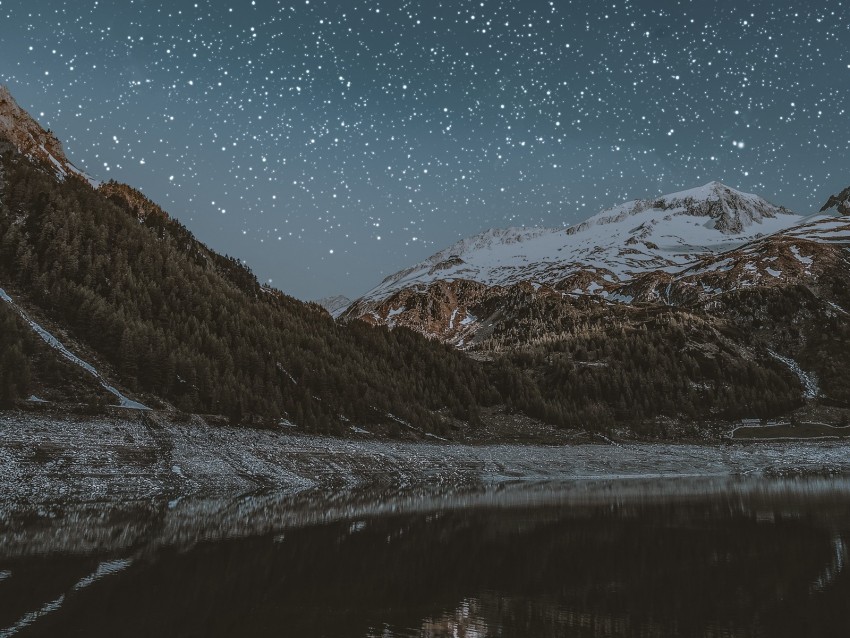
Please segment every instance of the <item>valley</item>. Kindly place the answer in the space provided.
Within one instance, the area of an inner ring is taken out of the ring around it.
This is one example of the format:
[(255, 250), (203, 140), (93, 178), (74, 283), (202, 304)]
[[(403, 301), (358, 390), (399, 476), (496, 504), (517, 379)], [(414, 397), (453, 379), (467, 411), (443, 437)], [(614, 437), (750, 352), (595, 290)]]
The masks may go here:
[(850, 418), (850, 388), (843, 382), (844, 364), (850, 357), (850, 293), (844, 283), (850, 273), (850, 222), (842, 214), (842, 195), (834, 196), (819, 213), (798, 213), (716, 182), (686, 191), (620, 204), (568, 228), (495, 228), (461, 241), (392, 276), (355, 301), (339, 296), (307, 304), (260, 283), (240, 260), (217, 253), (199, 241), (178, 221), (132, 186), (95, 180), (72, 167), (54, 133), (44, 131), (4, 89), (0, 96), (0, 137), (4, 138), (0, 184), (0, 318), (5, 324), (5, 357), (0, 362), (0, 399), (5, 408), (22, 409), (45, 400), (51, 408), (95, 415), (116, 404), (187, 418), (205, 414), (233, 425), (267, 428), (299, 427), (308, 432), (347, 436), (360, 431), (388, 438), (430, 438), (459, 441), (516, 435), (498, 424), (514, 419), (565, 432), (565, 436), (709, 440), (741, 419), (840, 426)]

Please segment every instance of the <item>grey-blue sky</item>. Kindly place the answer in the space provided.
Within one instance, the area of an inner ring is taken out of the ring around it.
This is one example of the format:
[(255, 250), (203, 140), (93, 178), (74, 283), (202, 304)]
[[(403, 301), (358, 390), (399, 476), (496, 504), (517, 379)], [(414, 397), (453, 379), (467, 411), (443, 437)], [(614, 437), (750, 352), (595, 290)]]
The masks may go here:
[(850, 88), (850, 57), (844, 52), (850, 9), (840, 0), (809, 2), (658, 1), (414, 0), (209, 2), (0, 0), (0, 77), (22, 104), (63, 139), (73, 161), (100, 179), (114, 178), (141, 188), (215, 249), (245, 259), (261, 279), (302, 298), (362, 293), (385, 276), (462, 237), (492, 226), (569, 224), (622, 200), (677, 190), (717, 179), (801, 211), (815, 209), (829, 194), (850, 184), (850, 121), (845, 106)]

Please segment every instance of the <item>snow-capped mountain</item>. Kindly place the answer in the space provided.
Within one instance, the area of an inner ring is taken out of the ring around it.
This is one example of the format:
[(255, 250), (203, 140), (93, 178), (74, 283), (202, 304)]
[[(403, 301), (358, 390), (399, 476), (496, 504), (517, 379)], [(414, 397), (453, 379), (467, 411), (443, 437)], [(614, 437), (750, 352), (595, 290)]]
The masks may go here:
[(53, 167), (60, 180), (70, 176), (82, 178), (96, 188), (98, 183), (73, 165), (66, 156), (62, 144), (52, 131), (46, 130), (26, 111), (18, 105), (6, 86), (0, 85), (0, 136), (8, 140), (18, 148), (23, 154)]
[(351, 304), (353, 300), (341, 295), (322, 298), (315, 301), (315, 302), (326, 310), (335, 318), (341, 315)]
[(753, 195), (738, 192), (718, 182), (713, 182), (702, 187), (649, 200), (632, 201), (601, 212), (578, 225), (562, 229), (492, 229), (462, 240), (413, 267), (390, 276), (358, 301), (380, 301), (405, 288), (420, 288), (436, 281), (469, 280), (492, 286), (508, 286), (521, 282), (554, 286), (579, 293), (593, 293), (614, 288), (645, 272), (661, 270), (672, 273), (681, 270), (706, 255), (735, 248), (751, 240), (789, 228), (801, 222), (803, 217)]
[(817, 251), (805, 248), (804, 243), (850, 240), (850, 225), (830, 214), (799, 215), (754, 195), (740, 192), (716, 181), (701, 187), (648, 200), (631, 201), (603, 211), (575, 226), (562, 229), (492, 229), (454, 244), (413, 267), (387, 277), (380, 285), (353, 303), (343, 316), (392, 326), (404, 325), (452, 343), (465, 344), (482, 326), (474, 306), (519, 285), (570, 296), (583, 296), (607, 302), (626, 303), (689, 300), (735, 287), (776, 284), (807, 276), (813, 271), (807, 256)]

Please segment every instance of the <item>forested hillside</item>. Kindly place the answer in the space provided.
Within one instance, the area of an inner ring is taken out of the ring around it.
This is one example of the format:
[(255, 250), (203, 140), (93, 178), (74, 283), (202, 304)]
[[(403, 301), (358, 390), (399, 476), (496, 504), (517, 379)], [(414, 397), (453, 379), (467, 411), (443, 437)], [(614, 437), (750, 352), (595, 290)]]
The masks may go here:
[[(186, 229), (163, 214), (139, 218), (136, 208), (110, 188), (108, 197), (75, 177), (60, 181), (40, 165), (10, 150), (2, 156), (3, 188), (0, 202), (0, 283), (13, 289), (110, 364), (126, 387), (159, 396), (183, 411), (226, 414), (235, 422), (286, 418), (315, 431), (343, 431), (346, 418), (361, 424), (388, 421), (388, 413), (428, 431), (443, 431), (449, 416), (476, 422), (479, 405), (499, 400), (481, 367), (461, 354), (409, 331), (392, 331), (361, 325), (337, 326), (324, 310), (261, 287), (251, 273), (235, 260), (217, 255), (196, 241)], [(25, 374), (13, 383), (3, 382), (7, 401), (25, 392)], [(8, 357), (27, 345), (10, 332), (7, 338), (16, 342)]]
[(612, 305), (585, 299), (565, 299), (558, 295), (543, 296), (519, 288), (501, 302), (503, 320), (495, 320), (490, 338), (478, 346), (494, 360), (494, 380), (508, 402), (516, 409), (563, 427), (587, 427), (601, 430), (624, 424), (648, 433), (665, 435), (655, 422), (659, 416), (696, 423), (708, 420), (728, 420), (749, 417), (767, 418), (786, 414), (804, 404), (799, 379), (782, 363), (773, 357), (759, 336), (723, 318), (707, 316), (699, 310), (657, 306), (632, 307)]

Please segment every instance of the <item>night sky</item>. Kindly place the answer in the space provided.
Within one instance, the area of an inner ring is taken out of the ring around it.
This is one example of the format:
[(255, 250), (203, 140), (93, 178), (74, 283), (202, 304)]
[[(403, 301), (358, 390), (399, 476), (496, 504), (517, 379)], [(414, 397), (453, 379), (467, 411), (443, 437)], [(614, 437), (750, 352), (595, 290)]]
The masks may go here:
[(459, 238), (495, 226), (559, 226), (573, 223), (619, 201), (690, 188), (715, 179), (804, 213), (850, 184), (850, 56), (847, 52), (850, 3), (839, 0), (812, 2), (657, 1), (417, 0), (166, 2), (155, 0), (0, 0), (0, 77), (22, 105), (64, 140), (70, 159), (97, 178), (119, 180), (140, 188), (214, 249), (244, 259), (260, 279), (301, 298), (362, 294), (390, 273), (422, 259)]

